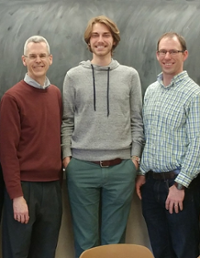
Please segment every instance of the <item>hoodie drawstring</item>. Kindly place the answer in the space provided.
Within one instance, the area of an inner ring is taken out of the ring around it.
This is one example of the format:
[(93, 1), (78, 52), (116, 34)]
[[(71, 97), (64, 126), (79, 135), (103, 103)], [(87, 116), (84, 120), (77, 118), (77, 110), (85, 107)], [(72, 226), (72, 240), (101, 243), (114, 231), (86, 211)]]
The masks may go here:
[[(91, 63), (92, 70), (93, 84), (93, 99), (94, 111), (96, 111), (96, 93), (95, 80), (94, 67)], [(109, 106), (109, 77), (110, 67), (108, 67), (107, 74), (107, 117), (108, 117), (110, 113)]]
[(96, 111), (96, 96), (95, 81), (94, 68), (92, 64), (91, 65), (92, 69), (93, 83), (93, 99), (94, 111)]
[(109, 115), (109, 75), (110, 67), (108, 67), (107, 74), (107, 118)]

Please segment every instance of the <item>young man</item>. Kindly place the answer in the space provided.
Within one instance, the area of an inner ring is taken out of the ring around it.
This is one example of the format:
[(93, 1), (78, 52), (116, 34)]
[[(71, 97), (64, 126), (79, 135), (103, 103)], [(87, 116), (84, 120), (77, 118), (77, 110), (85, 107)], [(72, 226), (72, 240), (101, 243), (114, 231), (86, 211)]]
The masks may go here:
[(195, 202), (195, 198), (199, 196), (200, 179), (198, 175), (200, 170), (200, 135), (199, 131), (200, 125), (200, 88), (188, 75), (186, 71), (183, 71), (183, 65), (188, 56), (185, 39), (176, 33), (165, 33), (159, 40), (157, 46), (157, 59), (162, 69), (162, 73), (158, 75), (157, 81), (148, 87), (145, 94), (143, 112), (146, 143), (143, 153), (140, 168), (141, 172), (137, 179), (136, 186), (137, 195), (142, 199), (142, 204), (143, 214), (146, 221), (153, 250), (155, 258), (196, 258), (199, 254), (198, 245), (199, 247), (199, 205)]
[(22, 61), (27, 70), (24, 80), (19, 82), (5, 93), (1, 101), (0, 114), (0, 158), (2, 165), (6, 189), (4, 206), (3, 227), (3, 258), (20, 258), (24, 257), (33, 258), (54, 258), (56, 249), (61, 219), (61, 193), (60, 184), (62, 165), (61, 159), (60, 136), (60, 131), (62, 112), (62, 103), (60, 91), (56, 86), (52, 85), (46, 76), (47, 71), (52, 63), (52, 58), (49, 45), (45, 38), (38, 36), (33, 36), (26, 41)]
[(71, 207), (75, 240), (76, 258), (85, 250), (99, 244), (107, 244), (124, 242), (126, 225), (129, 213), (143, 141), (143, 127), (141, 114), (142, 104), (142, 98), (140, 80), (137, 71), (130, 67), (120, 65), (117, 61), (112, 59), (113, 51), (120, 41), (119, 30), (114, 22), (104, 16), (98, 16), (90, 20), (86, 29), (84, 37), (89, 49), (92, 53), (92, 60), (81, 62), (79, 66), (74, 68), (67, 72), (64, 82), (63, 89), (64, 112), (63, 116), (62, 131), (63, 164), (66, 169), (67, 185)]

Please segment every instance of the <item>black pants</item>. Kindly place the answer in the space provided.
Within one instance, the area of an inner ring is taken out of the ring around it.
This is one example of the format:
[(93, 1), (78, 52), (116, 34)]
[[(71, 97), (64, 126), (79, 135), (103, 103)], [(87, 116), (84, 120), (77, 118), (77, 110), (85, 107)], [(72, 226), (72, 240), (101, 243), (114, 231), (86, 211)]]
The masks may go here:
[(3, 250), (3, 258), (54, 258), (56, 249), (61, 222), (62, 206), (60, 182), (57, 181), (53, 182), (22, 182), (22, 186), (24, 197), (26, 200), (28, 206), (30, 218), (28, 224), (23, 224), (15, 220), (13, 216), (13, 203), (5, 190), (5, 198), (3, 214), (3, 222), (2, 226), (3, 230), (2, 234), (3, 242), (2, 248)]
[(4, 196), (4, 183), (2, 169), (1, 164), (0, 167), (0, 224), (1, 222), (2, 210), (3, 206)]
[(165, 205), (166, 199), (168, 195), (169, 189), (174, 183), (174, 179), (156, 179), (147, 174), (146, 178), (146, 182), (142, 187), (142, 210), (147, 226), (153, 251), (155, 258), (196, 258), (199, 254), (199, 244), (200, 240), (199, 223), (199, 214), (200, 200), (199, 196), (200, 188), (200, 176), (194, 179), (190, 185), (189, 188), (185, 189), (185, 197), (183, 203), (183, 210), (176, 213), (170, 214), (168, 210), (166, 210)]

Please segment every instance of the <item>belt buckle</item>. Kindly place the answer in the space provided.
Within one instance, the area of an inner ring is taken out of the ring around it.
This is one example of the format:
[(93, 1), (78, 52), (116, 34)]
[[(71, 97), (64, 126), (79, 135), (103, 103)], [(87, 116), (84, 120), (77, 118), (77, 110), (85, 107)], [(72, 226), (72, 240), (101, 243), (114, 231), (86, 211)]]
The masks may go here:
[(102, 168), (106, 168), (110, 166), (105, 166), (103, 165), (103, 161), (100, 161), (100, 165)]

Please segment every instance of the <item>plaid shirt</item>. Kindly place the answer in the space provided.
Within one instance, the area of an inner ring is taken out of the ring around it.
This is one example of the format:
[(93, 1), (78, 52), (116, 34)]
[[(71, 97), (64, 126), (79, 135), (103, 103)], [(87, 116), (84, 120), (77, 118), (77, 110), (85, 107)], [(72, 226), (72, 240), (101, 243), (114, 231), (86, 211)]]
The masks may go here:
[(162, 78), (162, 73), (158, 75), (157, 81), (149, 86), (145, 94), (144, 101), (143, 113), (145, 136), (146, 141), (141, 161), (140, 170), (140, 175), (143, 175), (151, 170), (155, 172), (165, 172), (179, 169), (180, 171), (175, 181), (187, 187), (193, 179), (197, 176), (200, 171), (200, 88), (188, 75), (186, 71), (184, 71), (175, 76), (171, 82), (167, 87), (163, 85)]

